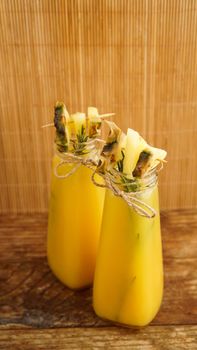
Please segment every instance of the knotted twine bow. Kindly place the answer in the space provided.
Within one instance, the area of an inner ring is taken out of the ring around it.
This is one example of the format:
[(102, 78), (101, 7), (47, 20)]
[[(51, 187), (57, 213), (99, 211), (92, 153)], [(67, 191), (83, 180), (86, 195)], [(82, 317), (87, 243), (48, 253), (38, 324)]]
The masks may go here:
[[(77, 151), (79, 154), (80, 150), (76, 150), (75, 152), (59, 152), (55, 146), (55, 152), (57, 156), (61, 159), (61, 162), (57, 164), (55, 168), (54, 167), (54, 172), (55, 176), (59, 178), (64, 179), (68, 177), (74, 173), (81, 165), (83, 165), (92, 170), (95, 170), (95, 167), (97, 167), (98, 161), (98, 148), (95, 147), (96, 141), (99, 145), (99, 143), (103, 143), (103, 141), (99, 139), (94, 139), (87, 142), (81, 143), (82, 146), (82, 144), (87, 145), (86, 153), (82, 155), (77, 155)], [(69, 170), (63, 175), (58, 174), (58, 169), (65, 164), (71, 164), (75, 165), (73, 168)], [(91, 158), (88, 157), (91, 152)]]
[[(90, 150), (87, 154), (88, 157), (82, 156), (76, 155), (75, 153), (65, 152), (66, 153), (60, 152), (56, 149), (55, 152), (58, 156), (58, 157), (62, 159), (60, 163), (58, 163), (54, 169), (54, 173), (57, 178), (64, 179), (68, 177), (74, 173), (81, 165), (85, 166), (93, 171), (92, 177), (91, 178), (93, 183), (98, 187), (106, 188), (111, 190), (115, 196), (121, 197), (128, 205), (130, 207), (136, 212), (140, 215), (147, 218), (152, 218), (156, 216), (156, 210), (150, 206), (136, 197), (141, 191), (136, 192), (126, 192), (120, 189), (113, 179), (112, 175), (107, 172), (103, 174), (97, 172), (97, 168), (99, 159), (98, 156), (96, 157), (97, 153), (97, 148), (95, 152), (94, 151), (95, 148), (92, 148), (91, 153), (91, 159), (89, 156)], [(75, 166), (69, 170), (63, 175), (58, 174), (58, 169), (65, 164), (72, 164)], [(104, 184), (98, 183), (95, 179), (96, 173), (103, 178), (105, 183)], [(94, 156), (98, 159), (93, 159), (93, 155)]]
[[(111, 190), (115, 196), (121, 197), (127, 204), (130, 207), (140, 215), (147, 218), (152, 218), (156, 216), (156, 212), (153, 208), (143, 201), (139, 200), (141, 199), (136, 198), (137, 194), (144, 191), (144, 190), (136, 192), (138, 193), (132, 192), (126, 192), (120, 189), (116, 183), (115, 183), (113, 178), (111, 174), (107, 173), (103, 174), (98, 174), (104, 179), (105, 183), (106, 184), (99, 184), (95, 179), (96, 171), (94, 171), (92, 175), (92, 179), (93, 183), (97, 186), (106, 188)], [(127, 183), (123, 184), (127, 186)], [(129, 181), (128, 184), (129, 186)]]

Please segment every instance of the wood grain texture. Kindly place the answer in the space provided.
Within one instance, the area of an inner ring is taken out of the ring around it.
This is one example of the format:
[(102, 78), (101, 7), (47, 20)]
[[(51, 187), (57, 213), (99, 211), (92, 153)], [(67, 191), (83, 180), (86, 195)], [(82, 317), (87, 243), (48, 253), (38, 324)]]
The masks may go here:
[[(10, 216), (6, 215), (0, 217), (0, 329), (4, 330), (11, 329), (47, 328), (96, 327), (113, 327), (110, 323), (99, 319), (94, 313), (92, 307), (91, 290), (89, 289), (78, 292), (70, 291), (54, 277), (47, 265), (45, 247), (47, 224), (46, 215), (35, 214), (31, 216)], [(177, 325), (197, 325), (197, 303), (196, 272), (197, 268), (196, 247), (197, 212), (193, 210), (181, 211), (166, 211), (162, 213), (162, 223), (165, 273), (165, 283), (164, 298), (162, 306), (152, 325), (162, 326)]]
[(53, 129), (42, 130), (40, 126), (50, 121), (53, 113), (53, 106), (56, 100), (64, 100), (71, 112), (79, 110), (86, 111), (88, 105), (96, 105), (101, 112), (116, 112), (115, 121), (126, 131), (128, 126), (138, 130), (151, 144), (168, 150), (168, 163), (160, 178), (161, 208), (176, 208), (197, 207), (196, 197), (197, 189), (196, 175), (197, 171), (197, 158), (195, 154), (197, 142), (197, 4), (195, 0), (46, 0), (39, 1), (23, 0), (0, 0), (0, 77), (0, 170), (0, 211), (4, 213), (9, 212), (47, 212), (50, 175), (50, 166), (52, 154)]
[[(74, 292), (68, 289), (59, 282), (51, 273), (45, 259), (40, 259), (36, 258), (32, 260), (8, 263), (1, 263), (0, 281), (2, 286), (0, 292), (0, 328), (54, 328), (106, 326), (108, 322), (101, 320), (94, 314), (92, 306), (92, 291), (89, 289), (78, 292)], [(161, 309), (153, 322), (154, 325), (166, 325), (197, 324), (197, 302), (196, 277), (197, 259), (170, 259), (164, 260), (165, 266), (165, 282), (164, 297)]]
[(170, 326), (160, 327), (148, 327), (140, 329), (130, 329), (130, 330), (105, 327), (103, 328), (81, 328), (75, 329), (41, 330), (15, 331), (11, 330), (2, 332), (0, 330), (0, 349), (6, 350), (14, 349), (19, 350), (23, 349), (28, 350), (47, 350), (45, 349), (56, 350), (72, 349), (79, 350), (97, 350), (102, 349), (111, 350), (109, 349), (118, 350), (120, 349), (125, 350), (180, 350), (196, 350), (196, 342), (197, 326), (178, 326), (174, 327)]

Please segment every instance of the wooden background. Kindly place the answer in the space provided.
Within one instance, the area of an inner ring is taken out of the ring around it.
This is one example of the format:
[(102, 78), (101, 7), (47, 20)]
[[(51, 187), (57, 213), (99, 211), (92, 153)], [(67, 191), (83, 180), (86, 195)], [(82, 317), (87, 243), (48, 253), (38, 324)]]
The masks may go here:
[(196, 206), (197, 181), (196, 183), (197, 161), (196, 153), (197, 143), (197, 0), (33, 0), (0, 0), (0, 104), (1, 108), (0, 123), (0, 212), (47, 212), (50, 175), (50, 165), (52, 154), (53, 129), (41, 129), (41, 125), (52, 120), (53, 106), (56, 100), (64, 100), (69, 110), (73, 112), (78, 110), (85, 111), (88, 105), (96, 105), (101, 112), (116, 112), (114, 120), (126, 131), (128, 126), (137, 129), (151, 143), (168, 151), (168, 163), (160, 177), (161, 208), (183, 208)]

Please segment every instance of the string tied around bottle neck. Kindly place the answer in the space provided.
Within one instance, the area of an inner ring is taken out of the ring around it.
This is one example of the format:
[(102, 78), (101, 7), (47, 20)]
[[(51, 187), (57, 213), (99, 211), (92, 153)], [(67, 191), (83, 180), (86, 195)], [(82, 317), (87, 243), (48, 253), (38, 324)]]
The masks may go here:
[(149, 188), (153, 187), (153, 185), (146, 188), (140, 191), (134, 192), (125, 192), (124, 190), (120, 189), (119, 185), (115, 182), (113, 176), (109, 173), (101, 174), (100, 172), (99, 174), (103, 179), (105, 184), (99, 183), (96, 181), (95, 177), (97, 173), (95, 170), (92, 175), (92, 180), (94, 184), (94, 185), (108, 189), (116, 196), (120, 197), (121, 198), (126, 202), (128, 206), (134, 210), (137, 213), (142, 216), (150, 219), (155, 217), (157, 213), (157, 212), (154, 208), (138, 198), (137, 197), (139, 194), (145, 191)]
[[(100, 139), (94, 139), (87, 142), (81, 143), (80, 146), (84, 147), (84, 153), (80, 154), (80, 149), (76, 150), (74, 150), (71, 152), (59, 152), (55, 144), (55, 153), (61, 160), (55, 167), (54, 169), (54, 173), (57, 178), (64, 179), (68, 178), (70, 176), (76, 172), (78, 168), (82, 165), (94, 171), (98, 164), (99, 156), (100, 145), (104, 143), (104, 141)], [(59, 171), (62, 166), (67, 164), (68, 165), (73, 165), (73, 166), (70, 170), (68, 169), (63, 173), (65, 174), (59, 174)], [(97, 144), (97, 147), (94, 146)]]
[[(139, 194), (145, 191), (154, 186), (156, 182), (150, 185), (150, 184), (146, 186), (141, 190), (134, 192), (135, 191), (127, 192), (120, 188), (120, 184), (116, 182), (116, 178), (111, 173), (107, 172), (103, 174), (97, 172), (97, 168), (99, 160), (98, 150), (90, 144), (89, 146), (91, 146), (87, 153), (80, 155), (70, 152), (59, 152), (55, 147), (55, 154), (62, 160), (54, 167), (54, 173), (57, 178), (61, 179), (65, 179), (67, 178), (77, 171), (77, 170), (81, 165), (86, 167), (92, 170), (92, 174), (91, 179), (95, 186), (105, 188), (111, 190), (114, 195), (123, 199), (127, 204), (131, 208), (137, 213), (142, 216), (150, 219), (156, 216), (157, 212), (154, 208), (138, 198)], [(74, 165), (70, 170), (66, 170), (64, 174), (59, 174), (59, 170), (62, 166), (67, 164)], [(102, 178), (104, 183), (99, 183), (95, 178), (97, 174)], [(127, 183), (121, 184), (124, 187), (126, 187)], [(129, 181), (127, 185), (130, 185)], [(96, 141), (101, 141), (99, 140), (93, 140)]]

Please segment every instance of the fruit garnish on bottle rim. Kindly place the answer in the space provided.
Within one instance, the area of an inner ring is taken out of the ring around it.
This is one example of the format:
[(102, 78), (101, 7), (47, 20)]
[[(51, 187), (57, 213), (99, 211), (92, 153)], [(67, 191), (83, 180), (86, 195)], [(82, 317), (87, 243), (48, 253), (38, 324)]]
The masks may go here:
[[(155, 210), (143, 201), (139, 199), (139, 193), (153, 187), (157, 184), (158, 165), (164, 163), (167, 152), (161, 149), (150, 146), (138, 133), (132, 129), (128, 129), (126, 136), (115, 123), (107, 121), (107, 123), (110, 129), (106, 142), (102, 150), (98, 165), (92, 176), (92, 179), (95, 185), (108, 188), (117, 196), (122, 197), (127, 203), (131, 207), (141, 215), (150, 218), (154, 217), (156, 214)], [(99, 183), (95, 178), (96, 172), (104, 179), (105, 183), (104, 185)]]

